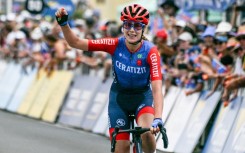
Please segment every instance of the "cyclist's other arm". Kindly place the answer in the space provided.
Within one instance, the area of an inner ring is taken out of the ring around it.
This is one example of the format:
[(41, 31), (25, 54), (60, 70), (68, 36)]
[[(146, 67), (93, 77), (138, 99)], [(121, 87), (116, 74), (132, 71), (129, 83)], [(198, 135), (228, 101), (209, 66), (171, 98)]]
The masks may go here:
[(162, 86), (162, 80), (154, 80), (156, 81), (152, 81), (152, 90), (154, 102), (154, 109), (155, 111), (154, 118), (162, 118), (163, 105), (163, 101)]
[(152, 90), (154, 102), (154, 106), (155, 112), (154, 117), (157, 118), (162, 118), (163, 102), (162, 85), (162, 77), (160, 61), (160, 56), (156, 47), (153, 47), (149, 53), (148, 58), (149, 59), (147, 59), (150, 66), (150, 70), (151, 80)]

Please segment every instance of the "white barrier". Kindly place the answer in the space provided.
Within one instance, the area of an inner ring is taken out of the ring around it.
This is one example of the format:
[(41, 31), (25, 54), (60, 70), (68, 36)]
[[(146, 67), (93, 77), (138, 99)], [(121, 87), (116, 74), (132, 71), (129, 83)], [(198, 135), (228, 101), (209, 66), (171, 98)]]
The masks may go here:
[(64, 124), (76, 127), (81, 127), (81, 123), (83, 122), (85, 116), (88, 111), (89, 107), (91, 107), (93, 101), (92, 100), (95, 95), (97, 92), (98, 88), (101, 84), (101, 79), (97, 77), (87, 76), (76, 76), (74, 82), (74, 86), (72, 86), (69, 93), (68, 98), (63, 108), (62, 108), (60, 116), (58, 122)]
[(19, 83), (21, 79), (21, 65), (13, 63), (9, 63), (5, 75), (2, 77), (0, 85), (0, 97), (1, 101), (0, 106), (1, 109), (5, 109), (9, 103)]
[[(162, 117), (163, 121), (166, 122), (167, 122), (167, 120), (174, 106), (179, 95), (181, 91), (181, 88), (176, 87), (172, 86), (173, 87), (170, 87), (168, 92), (166, 96), (165, 96), (163, 100), (164, 104), (163, 112)], [(163, 93), (164, 91), (164, 86), (163, 88)]]
[(107, 132), (108, 130), (108, 102), (107, 102), (103, 109), (103, 110), (100, 115), (100, 116), (97, 121), (92, 130), (93, 133), (96, 133), (104, 135), (106, 130)]
[[(157, 149), (166, 152), (191, 153), (196, 146), (200, 138), (220, 99), (221, 92), (217, 92), (208, 99), (203, 99), (208, 92), (204, 91), (199, 100), (199, 93), (196, 93), (190, 96), (185, 96), (185, 92), (181, 88), (175, 87), (171, 87), (168, 93), (164, 99), (164, 105), (163, 118), (169, 139), (169, 149), (163, 149), (163, 144), (162, 139), (157, 139)], [(69, 94), (59, 115), (60, 116), (58, 123), (69, 125), (91, 131), (91, 132), (104, 135), (109, 137), (108, 126), (108, 101), (109, 91), (112, 79), (108, 80), (107, 84), (101, 84), (101, 79), (97, 77), (93, 76), (78, 75), (74, 80), (74, 85), (68, 90)], [(240, 90), (238, 98), (232, 101), (226, 108), (221, 105), (213, 127), (209, 135), (202, 153), (227, 153), (234, 152), (241, 153), (245, 152), (245, 147), (244, 143), (245, 139), (245, 100), (241, 97), (245, 95), (245, 90)], [(0, 61), (0, 75), (1, 73), (0, 82), (0, 108), (13, 112), (19, 113), (17, 110), (23, 100), (23, 98), (28, 91), (30, 85), (35, 77), (36, 70), (32, 71), (28, 76), (21, 74), (21, 66), (13, 63), (7, 63), (3, 61)], [(39, 83), (43, 84), (44, 80)], [(37, 106), (36, 110), (40, 111)]]
[(34, 70), (27, 71), (29, 72), (28, 75), (24, 75), (22, 74), (20, 83), (17, 88), (16, 91), (13, 96), (6, 109), (9, 111), (14, 112), (16, 112), (19, 106), (28, 90), (31, 83), (35, 78), (37, 70), (38, 69), (34, 69)]
[(6, 61), (0, 60), (0, 81), (1, 79), (5, 73), (6, 70), (8, 65)]
[(91, 131), (93, 128), (98, 119), (100, 114), (102, 113), (104, 106), (108, 103), (109, 99), (109, 90), (113, 80), (112, 79), (108, 79), (105, 83), (102, 83), (98, 90), (98, 91), (94, 97), (93, 101), (93, 105), (88, 109), (88, 113), (87, 113), (81, 126), (83, 129)]
[(157, 144), (157, 149), (162, 151), (169, 152), (173, 152), (176, 148), (178, 141), (183, 133), (186, 126), (188, 122), (192, 112), (196, 104), (199, 97), (200, 93), (195, 93), (189, 96), (185, 96), (185, 91), (183, 89), (180, 93), (180, 94), (177, 99), (176, 103), (169, 117), (167, 122), (166, 122), (165, 126), (167, 130), (167, 134), (169, 138), (169, 145), (167, 149), (164, 149), (163, 146), (161, 139), (158, 139)]
[(223, 153), (234, 153), (232, 152), (239, 153), (244, 153), (245, 151), (245, 117), (245, 100), (244, 97), (237, 117), (235, 122), (234, 126), (233, 126), (225, 145), (223, 151)]
[(181, 152), (188, 153), (192, 153), (200, 138), (204, 130), (214, 111), (220, 99), (221, 95), (221, 93), (220, 92), (216, 92), (211, 96), (207, 99), (206, 98), (206, 97), (208, 93), (207, 91), (204, 91), (201, 96), (197, 103), (196, 107), (195, 107), (190, 119), (188, 123), (187, 122), (187, 126), (184, 131), (185, 131), (180, 137), (177, 144), (176, 148), (174, 152), (183, 153)]
[(222, 151), (225, 145), (228, 138), (229, 134), (231, 131), (233, 125), (236, 118), (241, 105), (242, 97), (238, 97), (232, 101), (227, 107), (224, 107), (222, 104), (217, 118), (216, 119), (214, 126), (212, 129), (205, 146), (203, 153), (222, 153)]

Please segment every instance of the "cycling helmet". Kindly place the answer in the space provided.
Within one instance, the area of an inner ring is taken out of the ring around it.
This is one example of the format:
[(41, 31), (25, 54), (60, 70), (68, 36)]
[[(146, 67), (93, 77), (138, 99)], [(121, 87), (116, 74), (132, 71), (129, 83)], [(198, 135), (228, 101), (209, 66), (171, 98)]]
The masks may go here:
[(147, 9), (138, 4), (131, 4), (133, 5), (126, 6), (121, 13), (121, 18), (119, 18), (123, 21), (128, 20), (140, 22), (146, 25), (148, 24), (149, 20), (149, 13)]

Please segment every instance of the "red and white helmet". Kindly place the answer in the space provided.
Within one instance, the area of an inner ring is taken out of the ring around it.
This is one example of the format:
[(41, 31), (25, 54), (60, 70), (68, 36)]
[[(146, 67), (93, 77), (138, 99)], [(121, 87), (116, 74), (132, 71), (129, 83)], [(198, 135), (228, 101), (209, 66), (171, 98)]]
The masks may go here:
[(133, 5), (126, 6), (121, 13), (121, 18), (119, 18), (123, 21), (128, 20), (138, 22), (140, 22), (146, 25), (148, 24), (149, 20), (149, 13), (147, 9), (138, 4), (131, 4)]

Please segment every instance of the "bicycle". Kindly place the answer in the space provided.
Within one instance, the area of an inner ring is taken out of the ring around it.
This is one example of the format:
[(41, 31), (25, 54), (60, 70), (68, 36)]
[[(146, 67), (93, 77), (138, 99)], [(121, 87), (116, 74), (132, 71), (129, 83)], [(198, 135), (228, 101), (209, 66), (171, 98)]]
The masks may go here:
[[(134, 153), (143, 153), (142, 148), (142, 141), (140, 135), (148, 131), (150, 131), (150, 128), (143, 128), (139, 126), (134, 127), (134, 122), (135, 118), (134, 114), (129, 114), (130, 126), (131, 127), (130, 129), (120, 130), (119, 127), (115, 127), (115, 128), (112, 134), (111, 147), (111, 152), (113, 153), (115, 151), (116, 139), (117, 134), (121, 133), (125, 133), (126, 132), (132, 134), (132, 143), (133, 143), (135, 148), (134, 149)], [(163, 142), (164, 144), (164, 148), (167, 148), (168, 146), (168, 138), (166, 133), (166, 129), (161, 125), (159, 125), (161, 135), (162, 135)]]

